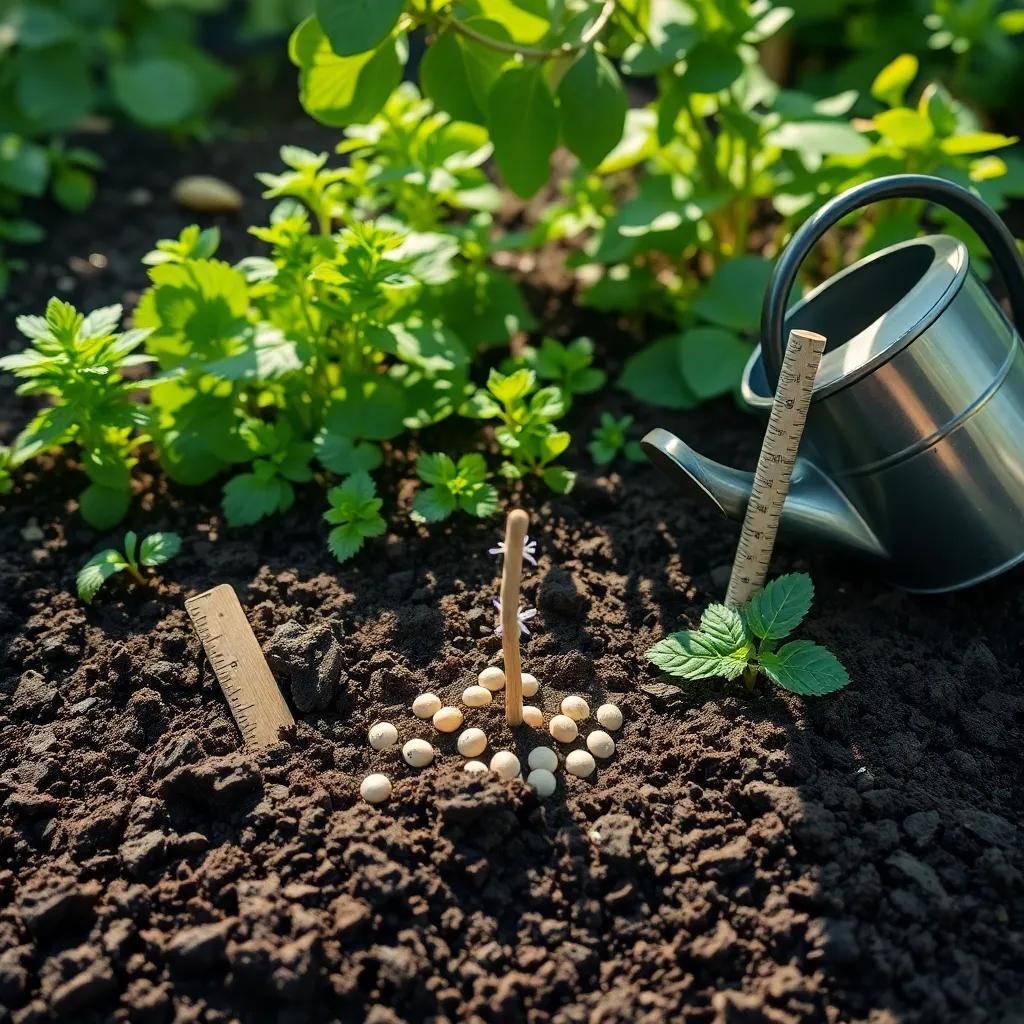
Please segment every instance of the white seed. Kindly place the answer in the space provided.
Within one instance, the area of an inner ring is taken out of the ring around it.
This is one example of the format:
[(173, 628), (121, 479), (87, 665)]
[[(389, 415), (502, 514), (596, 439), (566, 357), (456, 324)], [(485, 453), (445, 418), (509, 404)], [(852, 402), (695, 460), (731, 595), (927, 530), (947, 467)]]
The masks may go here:
[(470, 728), (461, 733), (457, 742), (457, 746), (459, 753), (466, 757), (475, 757), (483, 752), (487, 745), (487, 739), (483, 730), (476, 728)]
[(487, 766), (484, 762), (477, 760), (470, 760), (465, 763), (463, 770), (473, 774), (485, 773), (489, 770)]
[(430, 719), (442, 706), (442, 702), (438, 696), (431, 692), (426, 692), (416, 697), (412, 705), (412, 710), (415, 716), (421, 719)]
[(559, 742), (564, 743), (571, 743), (578, 737), (578, 728), (574, 720), (563, 714), (552, 716), (549, 726), (549, 732), (552, 737)]
[(562, 713), (577, 722), (582, 721), (588, 718), (590, 714), (590, 709), (588, 703), (580, 696), (572, 695), (564, 698), (561, 703), (561, 709)]
[(543, 724), (543, 714), (541, 710), (535, 706), (523, 705), (523, 719), (524, 723), (534, 728), (540, 728)]
[(516, 777), (520, 772), (520, 761), (512, 751), (503, 750), (495, 753), (490, 762), (490, 770), (504, 780), (510, 780)]
[(553, 794), (557, 785), (555, 775), (550, 771), (543, 768), (538, 768), (531, 771), (528, 776), (526, 781), (537, 793), (541, 797), (547, 797)]
[(497, 692), (504, 688), (506, 682), (504, 673), (502, 669), (496, 666), (489, 666), (479, 673), (478, 680), (479, 684), (492, 692)]
[(614, 704), (607, 703), (601, 705), (597, 710), (596, 715), (597, 721), (606, 729), (613, 731), (620, 729), (623, 723), (623, 715), (620, 709)]
[(522, 692), (524, 697), (532, 697), (538, 692), (539, 686), (538, 680), (531, 673), (522, 673)]
[(403, 747), (403, 758), (410, 766), (419, 768), (430, 764), (434, 757), (434, 749), (428, 741), (421, 739), (410, 739)]
[(608, 733), (601, 730), (595, 730), (586, 736), (586, 744), (591, 753), (597, 757), (604, 758), (611, 757), (615, 750), (615, 743), (612, 737)]
[(206, 175), (191, 175), (181, 179), (173, 186), (172, 197), (177, 203), (188, 210), (205, 213), (233, 212), (241, 209), (243, 202), (242, 194), (231, 185), (217, 178)]
[(544, 769), (550, 772), (554, 772), (558, 766), (558, 755), (551, 747), (538, 747), (530, 751), (528, 758), (528, 764), (531, 769)]
[(454, 732), (462, 725), (464, 716), (461, 710), (455, 707), (449, 706), (441, 708), (434, 713), (432, 720), (435, 727), (440, 731), (446, 733)]
[(374, 804), (383, 802), (389, 799), (392, 793), (392, 783), (386, 775), (378, 773), (374, 773), (365, 777), (360, 786), (360, 796), (369, 803)]
[(586, 751), (580, 750), (573, 750), (566, 756), (565, 767), (568, 773), (578, 777), (584, 778), (590, 776), (594, 771), (596, 767), (596, 763), (593, 756)]
[(389, 750), (398, 742), (398, 729), (390, 722), (380, 722), (371, 727), (368, 734), (369, 743), (373, 749), (378, 751)]
[(490, 704), (492, 700), (492, 695), (490, 690), (483, 686), (477, 685), (472, 685), (464, 690), (462, 696), (462, 700), (464, 704), (470, 707), (481, 707)]

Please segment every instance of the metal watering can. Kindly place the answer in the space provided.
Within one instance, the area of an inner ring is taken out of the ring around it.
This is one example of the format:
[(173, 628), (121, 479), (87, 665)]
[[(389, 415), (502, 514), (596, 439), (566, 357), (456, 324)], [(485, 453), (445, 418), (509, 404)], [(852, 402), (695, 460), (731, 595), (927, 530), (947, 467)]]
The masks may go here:
[[(824, 233), (850, 212), (882, 199), (912, 197), (942, 205), (966, 221), (987, 246), (1006, 286), (1015, 321), (1024, 327), (1024, 267), (1011, 233), (991, 209), (965, 188), (935, 177), (908, 174), (885, 177), (859, 185), (834, 198), (801, 226), (776, 264), (762, 310), (761, 341), (744, 370), (741, 396), (750, 407), (768, 413), (790, 329), (810, 329), (826, 336), (828, 343), (817, 374), (803, 440), (779, 527), (784, 534), (868, 558), (897, 586), (916, 592), (942, 592), (970, 586), (998, 575), (1024, 560), (1024, 362), (1021, 337), (969, 266), (967, 247), (950, 235), (932, 235), (900, 243), (866, 257), (820, 285), (787, 311), (788, 298), (801, 264)], [(688, 491), (709, 499), (731, 518), (743, 518), (754, 477), (700, 456), (668, 431), (655, 429), (642, 442), (649, 458)]]

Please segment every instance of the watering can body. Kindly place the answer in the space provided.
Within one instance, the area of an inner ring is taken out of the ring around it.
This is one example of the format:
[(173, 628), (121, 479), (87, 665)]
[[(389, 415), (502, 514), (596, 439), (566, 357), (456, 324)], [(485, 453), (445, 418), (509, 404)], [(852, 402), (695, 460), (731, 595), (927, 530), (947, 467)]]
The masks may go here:
[[(1024, 355), (1018, 332), (971, 269), (966, 246), (948, 235), (912, 239), (873, 254), (825, 282), (787, 311), (788, 296), (800, 263), (823, 233), (847, 212), (880, 198), (910, 195), (937, 201), (961, 214), (986, 242), (1006, 284), (1018, 323), (1024, 323), (1024, 270), (1011, 235), (994, 214), (960, 186), (923, 176), (902, 175), (867, 183), (837, 197), (797, 232), (774, 272), (764, 310), (762, 337), (743, 374), (742, 395), (748, 406), (768, 413), (788, 331), (809, 328), (829, 339), (816, 379), (799, 457), (781, 521), (782, 533), (868, 558), (892, 582), (910, 591), (950, 591), (989, 579), (1024, 560)], [(742, 519), (753, 477), (705, 459), (667, 431), (655, 430), (643, 440), (649, 458), (686, 486), (715, 502), (727, 515)]]

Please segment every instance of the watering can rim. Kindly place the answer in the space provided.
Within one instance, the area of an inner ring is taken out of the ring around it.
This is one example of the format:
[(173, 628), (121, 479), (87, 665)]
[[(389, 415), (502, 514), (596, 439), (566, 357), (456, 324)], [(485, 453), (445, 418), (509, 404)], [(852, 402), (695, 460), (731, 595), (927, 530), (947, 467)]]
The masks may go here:
[[(897, 303), (856, 335), (823, 356), (815, 380), (811, 401), (819, 401), (857, 382), (891, 359), (915, 340), (942, 314), (959, 292), (969, 272), (969, 253), (963, 242), (947, 234), (932, 234), (909, 239), (881, 249), (857, 261), (818, 285), (786, 311), (787, 333), (790, 320), (813, 301), (874, 262), (907, 248), (924, 245), (932, 249), (932, 260), (924, 273)], [(773, 399), (763, 364), (763, 345), (758, 343), (748, 359), (741, 378), (741, 398), (748, 407), (763, 410), (770, 409)], [(818, 324), (815, 329), (828, 336), (828, 326)], [(754, 379), (762, 383), (763, 388), (755, 388)]]

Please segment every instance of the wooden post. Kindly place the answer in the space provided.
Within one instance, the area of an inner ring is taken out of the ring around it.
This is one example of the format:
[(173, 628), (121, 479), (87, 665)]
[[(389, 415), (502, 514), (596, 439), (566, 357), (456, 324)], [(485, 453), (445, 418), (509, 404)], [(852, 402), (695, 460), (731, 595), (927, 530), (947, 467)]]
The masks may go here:
[(518, 618), (522, 574), (523, 548), (529, 525), (529, 516), (523, 509), (515, 509), (508, 514), (504, 546), (503, 568), (500, 594), (502, 633), (502, 647), (506, 685), (506, 720), (509, 725), (517, 726), (523, 723), (523, 704), (520, 650), (520, 628)]

